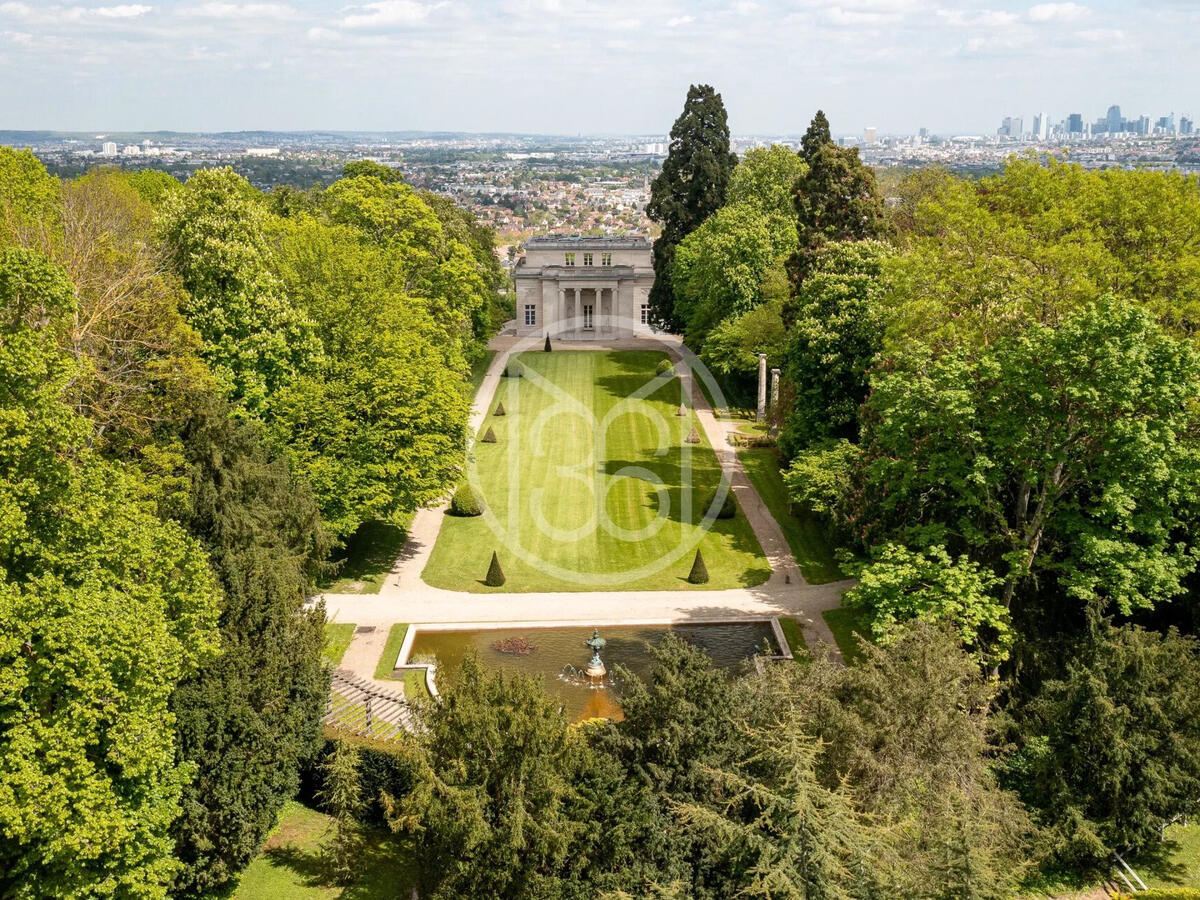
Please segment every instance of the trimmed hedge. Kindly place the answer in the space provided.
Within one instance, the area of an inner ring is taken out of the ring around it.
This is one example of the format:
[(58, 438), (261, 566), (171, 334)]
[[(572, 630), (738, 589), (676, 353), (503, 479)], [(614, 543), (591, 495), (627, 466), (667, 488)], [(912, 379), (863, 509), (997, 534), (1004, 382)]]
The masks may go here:
[(463, 484), (456, 489), (452, 497), (448, 511), (451, 515), (459, 517), (475, 517), (481, 515), (485, 509), (483, 504), (469, 484)]
[(481, 439), (481, 443), (497, 443), (497, 438), (493, 430), (490, 426), (484, 435)]
[(697, 549), (692, 568), (687, 579), (689, 583), (698, 585), (708, 583), (709, 577), (703, 558), (699, 549)]
[(485, 581), (485, 585), (491, 587), (499, 587), (504, 585), (506, 580), (500, 565), (497, 552), (494, 551)]
[(656, 375), (659, 376), (669, 375), (674, 373), (674, 367), (669, 359), (661, 359), (656, 367)]
[[(721, 519), (730, 519), (735, 517), (737, 509), (736, 503), (733, 495), (732, 490), (726, 490), (724, 498), (720, 508), (716, 514), (716, 518)], [(714, 489), (707, 497), (703, 507), (703, 514), (708, 515), (716, 500), (717, 493)]]

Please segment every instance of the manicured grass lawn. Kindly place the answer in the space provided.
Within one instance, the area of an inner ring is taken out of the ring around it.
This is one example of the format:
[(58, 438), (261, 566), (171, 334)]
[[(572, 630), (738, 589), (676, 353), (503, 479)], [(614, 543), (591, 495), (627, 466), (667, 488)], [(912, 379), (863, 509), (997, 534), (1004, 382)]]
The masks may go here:
[(477, 393), (484, 377), (495, 355), (495, 351), (486, 350), (482, 357), (474, 362), (471, 367), (471, 383), (472, 387), (471, 394), (472, 398)]
[(756, 490), (782, 529), (794, 556), (806, 580), (812, 584), (821, 584), (842, 579), (844, 575), (838, 569), (831, 546), (823, 528), (814, 517), (792, 514), (786, 486), (783, 480), (776, 450), (772, 448), (739, 450), (738, 454)]
[(1166, 839), (1161, 846), (1161, 851), (1130, 863), (1150, 888), (1188, 887), (1200, 889), (1200, 824), (1187, 825), (1170, 825), (1166, 830)]
[(408, 844), (390, 832), (374, 829), (368, 832), (364, 849), (355, 866), (359, 878), (352, 884), (344, 887), (334, 884), (330, 876), (321, 850), (329, 835), (331, 818), (322, 813), (296, 802), (288, 802), (282, 811), (279, 823), (260, 853), (243, 873), (232, 895), (237, 900), (306, 900), (310, 898), (360, 898), (364, 900), (388, 900), (408, 896), (416, 880), (415, 864)]
[(807, 657), (807, 645), (800, 624), (794, 617), (780, 617), (779, 622), (790, 649), (795, 657), (799, 659)]
[(407, 521), (403, 526), (388, 522), (373, 521), (364, 523), (347, 541), (336, 578), (323, 583), (320, 588), (331, 593), (378, 593), (383, 583), (399, 555), (405, 541)]
[(399, 623), (392, 625), (385, 645), (377, 664), (374, 676), (379, 679), (390, 678), (409, 627), (407, 624)]
[(327, 623), (325, 627), (326, 643), (323, 654), (335, 667), (339, 664), (353, 637), (356, 625), (345, 623)]
[[(706, 441), (692, 446), (683, 440), (696, 423), (693, 416), (676, 416), (681, 396), (677, 378), (655, 378), (655, 366), (666, 354), (652, 351), (558, 351), (522, 353), (517, 361), (530, 373), (526, 377), (502, 379), (496, 398), (508, 411), (505, 417), (488, 416), (481, 430), (493, 429), (498, 443), (476, 443), (474, 450), (479, 486), (500, 533), (494, 531), (487, 517), (445, 519), (423, 578), (428, 584), (453, 590), (490, 592), (483, 583), (493, 549), (498, 551), (507, 582), (502, 591), (677, 589), (716, 589), (757, 585), (769, 577), (769, 568), (750, 526), (740, 512), (731, 520), (717, 520), (702, 538), (703, 503), (722, 478), (716, 456)], [(706, 586), (686, 583), (695, 551), (686, 549), (697, 536), (710, 578)], [(692, 508), (682, 510), (685, 497)]]
[(855, 635), (860, 635), (869, 640), (871, 633), (869, 623), (864, 614), (858, 610), (848, 607), (841, 607), (824, 612), (823, 616), (833, 633), (836, 642), (846, 663), (851, 663), (861, 659), (863, 654)]

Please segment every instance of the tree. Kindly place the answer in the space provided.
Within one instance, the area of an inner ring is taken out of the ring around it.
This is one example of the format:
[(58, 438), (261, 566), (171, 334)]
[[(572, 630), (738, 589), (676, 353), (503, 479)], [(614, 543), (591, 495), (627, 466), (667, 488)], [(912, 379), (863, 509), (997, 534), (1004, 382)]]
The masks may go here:
[(8, 147), (0, 147), (0, 246), (25, 246), (52, 254), (60, 221), (60, 182), (49, 176), (41, 162), (30, 150), (18, 150)]
[(189, 501), (179, 520), (207, 549), (224, 595), (219, 625), (223, 652), (178, 686), (172, 698), (179, 762), (196, 773), (185, 790), (182, 813), (173, 826), (177, 857), (185, 866), (177, 879), (177, 892), (203, 895), (225, 884), (250, 862), (277, 821), (279, 810), (298, 790), (301, 767), (314, 757), (319, 747), (321, 714), (328, 694), (328, 677), (322, 656), (324, 609), (304, 606), (331, 547), (310, 490), (293, 476), (283, 458), (265, 448), (258, 425), (236, 421), (224, 401), (199, 395), (174, 429), (182, 446), (189, 483)]
[(253, 415), (269, 418), (273, 401), (298, 375), (312, 370), (321, 352), (310, 323), (288, 300), (270, 269), (270, 251), (266, 241), (267, 213), (254, 189), (230, 168), (197, 171), (181, 191), (167, 196), (163, 213), (163, 238), (188, 295), (183, 305), (184, 315), (203, 340), (201, 353), (226, 391), (227, 397)]
[(364, 159), (347, 163), (343, 166), (342, 173), (343, 178), (374, 177), (387, 184), (403, 181), (402, 175), (393, 167), (371, 160)]
[(1011, 768), (1028, 801), (1052, 827), (1055, 853), (1064, 861), (1085, 866), (1107, 866), (1113, 851), (1136, 852), (1159, 841), (1162, 826), (1176, 816), (1190, 814), (1200, 797), (1200, 694), (1194, 689), (1200, 678), (1200, 645), (1172, 630), (1162, 634), (1130, 626), (1115, 627), (1105, 621), (1070, 654), (1061, 677), (1046, 681), (1035, 698), (1018, 711), (1025, 747)]
[[(893, 360), (871, 383), (854, 504), (866, 545), (894, 538), (916, 548), (942, 544), (994, 569), (1004, 581), (1002, 600), (1010, 608), (1022, 587), (1032, 590), (1015, 620), (1020, 628), (1038, 632), (1079, 622), (1083, 610), (1122, 612), (1148, 608), (1181, 592), (1181, 581), (1194, 567), (1193, 553), (1176, 538), (1196, 491), (1196, 458), (1185, 438), (1193, 424), (1199, 362), (1192, 346), (1164, 334), (1145, 311), (1110, 298), (1071, 313), (1056, 327), (1037, 324), (986, 347), (961, 350), (932, 360), (927, 350)], [(1047, 617), (1021, 620), (1042, 608)]]
[(59, 348), (75, 310), (74, 290), (61, 272), (36, 253), (12, 249), (0, 253), (0, 695), (0, 890), (11, 897), (92, 896), (164, 897), (177, 866), (171, 855), (170, 824), (179, 813), (181, 792), (192, 771), (176, 761), (170, 696), (179, 680), (196, 671), (217, 650), (217, 592), (203, 550), (177, 525), (159, 520), (139, 478), (127, 468), (100, 458), (87, 445), (89, 425), (63, 401), (77, 368), (71, 357)]
[(782, 301), (777, 298), (768, 299), (746, 312), (728, 317), (715, 326), (705, 338), (700, 354), (701, 359), (711, 370), (725, 377), (757, 377), (758, 353), (766, 353), (769, 361), (783, 358), (788, 339), (781, 317)]
[(890, 543), (873, 549), (873, 559), (857, 573), (858, 583), (843, 597), (846, 604), (866, 611), (872, 618), (871, 630), (878, 643), (887, 644), (909, 623), (915, 620), (928, 620), (952, 626), (965, 647), (979, 654), (984, 661), (994, 664), (1006, 658), (1012, 641), (1007, 612), (995, 593), (1000, 579), (963, 556), (953, 559), (940, 545), (918, 552)]
[(795, 319), (789, 332), (784, 371), (796, 394), (781, 433), (780, 444), (785, 459), (817, 440), (841, 437), (857, 441), (859, 410), (868, 392), (868, 373), (883, 346), (884, 328), (883, 297), (887, 288), (883, 269), (889, 254), (886, 246), (876, 241), (848, 241), (829, 244), (817, 252), (809, 276), (800, 284), (793, 306)]
[(649, 297), (652, 323), (664, 331), (679, 332), (684, 324), (675, 313), (675, 295), (672, 282), (675, 249), (682, 240), (724, 204), (736, 157), (730, 150), (727, 115), (720, 95), (709, 85), (691, 85), (683, 111), (672, 126), (670, 148), (662, 169), (652, 184), (647, 212), (650, 218), (661, 225), (663, 231), (654, 244), (655, 283)]
[(708, 583), (709, 577), (703, 558), (698, 548), (688, 577), (688, 583), (698, 585)]
[(487, 574), (484, 583), (490, 587), (498, 587), (503, 586), (506, 580), (500, 565), (497, 552), (495, 550), (492, 556)]
[(772, 145), (766, 148), (753, 148), (746, 152), (733, 171), (728, 192), (728, 205), (750, 203), (772, 218), (783, 220), (794, 229), (795, 221), (793, 197), (797, 180), (808, 170), (804, 158), (783, 145)]
[(860, 161), (857, 147), (843, 148), (833, 143), (829, 136), (828, 123), (819, 111), (802, 142), (802, 150), (808, 169), (796, 182), (794, 197), (799, 245), (790, 263), (793, 280), (797, 287), (806, 279), (819, 252), (829, 242), (877, 238), (883, 235), (883, 205), (872, 170)]
[(343, 740), (337, 740), (321, 768), (324, 781), (320, 800), (333, 819), (333, 836), (326, 849), (331, 870), (339, 883), (350, 884), (358, 873), (356, 867), (363, 843), (362, 829), (358, 820), (363, 808), (358, 748)]
[(442, 702), (424, 708), (424, 731), (409, 751), (416, 784), (407, 796), (386, 801), (391, 827), (413, 832), (421, 853), (422, 895), (437, 898), (518, 898), (559, 896), (571, 842), (592, 824), (566, 815), (572, 796), (573, 749), (559, 705), (549, 699), (536, 679), (486, 670), (474, 657), (466, 658), (451, 689), (442, 695)]

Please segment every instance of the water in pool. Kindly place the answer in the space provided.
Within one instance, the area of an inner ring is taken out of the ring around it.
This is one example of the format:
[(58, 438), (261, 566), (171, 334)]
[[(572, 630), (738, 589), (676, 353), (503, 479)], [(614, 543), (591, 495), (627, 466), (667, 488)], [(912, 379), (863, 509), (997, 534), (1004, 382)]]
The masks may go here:
[(671, 626), (617, 626), (598, 629), (607, 644), (601, 655), (609, 673), (606, 687), (597, 690), (579, 675), (588, 663), (590, 652), (583, 642), (592, 635), (592, 628), (517, 628), (446, 631), (418, 630), (409, 658), (412, 663), (436, 662), (436, 680), (443, 689), (451, 684), (463, 657), (474, 651), (484, 664), (497, 668), (542, 676), (546, 689), (561, 699), (566, 715), (573, 721), (600, 716), (619, 718), (620, 684), (611, 677), (618, 664), (644, 678), (648, 675), (652, 662), (647, 648), (657, 645), (669, 630), (705, 651), (720, 669), (742, 669), (766, 640), (773, 653), (777, 652), (771, 626), (766, 621), (734, 624), (690, 624)]

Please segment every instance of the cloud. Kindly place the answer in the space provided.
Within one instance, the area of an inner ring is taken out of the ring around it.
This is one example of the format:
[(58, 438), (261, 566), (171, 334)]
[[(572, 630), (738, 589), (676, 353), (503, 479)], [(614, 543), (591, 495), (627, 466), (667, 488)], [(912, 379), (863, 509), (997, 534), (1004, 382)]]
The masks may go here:
[(153, 11), (153, 7), (142, 4), (128, 4), (94, 7), (72, 6), (68, 7), (52, 6), (36, 8), (21, 2), (0, 2), (0, 15), (9, 16), (24, 20), (52, 23), (59, 21), (78, 21), (88, 18), (122, 19), (139, 17)]
[(1128, 38), (1126, 32), (1120, 29), (1110, 28), (1104, 28), (1100, 29), (1087, 29), (1076, 32), (1077, 37), (1084, 41), (1094, 43), (1119, 43), (1124, 41)]
[(1090, 8), (1071, 2), (1054, 2), (1034, 5), (1029, 10), (1028, 14), (1031, 21), (1038, 22), (1073, 21), (1086, 17), (1090, 12)]
[(696, 19), (692, 16), (686, 15), (671, 18), (667, 22), (667, 27), (673, 28), (694, 23)]
[(396, 27), (412, 27), (424, 23), (435, 10), (447, 5), (441, 2), (428, 4), (417, 2), (417, 0), (382, 0), (347, 9), (356, 10), (342, 19), (340, 25), (349, 28)]
[(107, 7), (98, 7), (91, 10), (92, 13), (98, 16), (106, 18), (131, 18), (138, 17), (153, 11), (153, 7), (142, 5), (132, 4), (130, 5), (122, 5)]
[(938, 9), (937, 16), (948, 25), (955, 27), (969, 27), (1002, 28), (1011, 26), (1019, 22), (1020, 16), (1016, 13), (999, 10), (984, 9), (972, 14), (962, 10)]
[(222, 19), (286, 19), (296, 16), (296, 10), (289, 6), (281, 4), (266, 3), (239, 4), (224, 2), (209, 2), (183, 11), (187, 15), (205, 18)]

